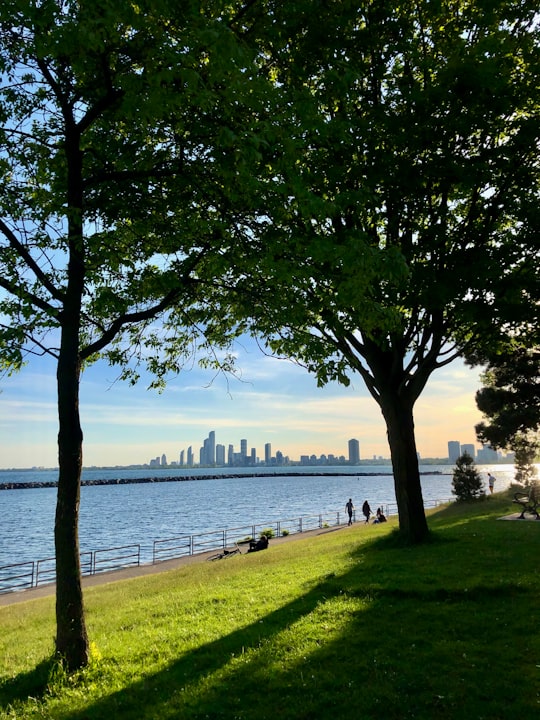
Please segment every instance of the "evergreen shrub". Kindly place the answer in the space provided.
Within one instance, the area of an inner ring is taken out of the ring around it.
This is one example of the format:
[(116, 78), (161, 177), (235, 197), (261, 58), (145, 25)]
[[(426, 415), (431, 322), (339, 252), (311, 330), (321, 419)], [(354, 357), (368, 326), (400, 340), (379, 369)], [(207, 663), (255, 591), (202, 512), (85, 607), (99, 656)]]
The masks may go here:
[(468, 453), (465, 453), (456, 460), (456, 466), (453, 471), (452, 488), (452, 492), (456, 497), (458, 501), (468, 501), (482, 499), (486, 496), (482, 480), (473, 459)]

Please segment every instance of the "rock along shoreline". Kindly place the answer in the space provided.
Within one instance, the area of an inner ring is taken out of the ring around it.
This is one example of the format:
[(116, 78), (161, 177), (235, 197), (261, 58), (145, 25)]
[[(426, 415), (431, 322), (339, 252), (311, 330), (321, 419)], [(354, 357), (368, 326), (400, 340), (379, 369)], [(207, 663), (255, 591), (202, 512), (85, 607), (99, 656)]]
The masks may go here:
[[(248, 473), (212, 474), (185, 476), (181, 477), (173, 476), (138, 478), (118, 478), (83, 480), (80, 486), (104, 486), (172, 482), (182, 482), (196, 480), (213, 480), (247, 478), (260, 478), (285, 477), (292, 474), (288, 472), (262, 473)], [(13, 482), (0, 483), (0, 491), (6, 490), (49, 488), (54, 488), (58, 486), (58, 481)], [(322, 476), (335, 477), (345, 474), (336, 472), (303, 472), (293, 474), (304, 477), (318, 477)], [(349, 475), (360, 477), (376, 477), (392, 475), (391, 472), (347, 473)], [(440, 470), (429, 473), (424, 472), (420, 475), (442, 474)]]

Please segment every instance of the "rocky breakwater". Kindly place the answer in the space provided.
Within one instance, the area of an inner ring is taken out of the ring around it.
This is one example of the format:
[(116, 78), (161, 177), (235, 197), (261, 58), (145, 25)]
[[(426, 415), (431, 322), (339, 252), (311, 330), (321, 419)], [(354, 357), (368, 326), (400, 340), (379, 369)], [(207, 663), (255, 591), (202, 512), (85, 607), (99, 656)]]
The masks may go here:
[[(195, 478), (191, 478), (175, 477), (169, 477), (129, 478), (98, 479), (86, 480), (81, 481), (81, 486), (93, 486), (148, 483), (159, 482), (177, 482)], [(10, 482), (0, 483), (0, 490), (38, 489), (39, 488), (54, 488), (58, 486), (58, 481), (32, 481), (26, 482)], [(203, 479), (200, 475), (197, 479)], [(205, 479), (209, 479), (207, 475)], [(216, 478), (220, 476), (212, 476)]]
[[(83, 480), (81, 486), (104, 486), (172, 482), (181, 482), (197, 480), (219, 480), (250, 477), (255, 478), (271, 479), (273, 477), (283, 476), (288, 477), (291, 473), (285, 472), (259, 473), (255, 472), (248, 475), (244, 473), (211, 474), (187, 476), (165, 476), (141, 478), (118, 478)], [(9, 490), (51, 488), (57, 487), (58, 483), (54, 481), (30, 481), (28, 482), (8, 482), (0, 483), (0, 490)], [(296, 472), (294, 476), (311, 476), (315, 477), (324, 476), (339, 476), (343, 473), (319, 471)], [(347, 474), (359, 477), (369, 477), (388, 476), (392, 472), (358, 472)], [(431, 472), (421, 472), (420, 475), (440, 475), (442, 471), (436, 470)]]

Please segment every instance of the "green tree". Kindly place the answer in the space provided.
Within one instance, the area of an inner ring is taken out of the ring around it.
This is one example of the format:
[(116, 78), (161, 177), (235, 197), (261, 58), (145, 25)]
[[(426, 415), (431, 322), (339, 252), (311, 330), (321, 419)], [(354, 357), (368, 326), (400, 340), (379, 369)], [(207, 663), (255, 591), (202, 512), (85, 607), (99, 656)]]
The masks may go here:
[(460, 456), (456, 462), (456, 466), (453, 471), (452, 486), (452, 492), (456, 497), (458, 501), (464, 502), (481, 499), (485, 494), (481, 477), (476, 468), (473, 458), (469, 454), (465, 453)]
[[(540, 350), (523, 347), (525, 338), (516, 338), (511, 332), (504, 341), (506, 347), (499, 353), (491, 347), (481, 357), (489, 357), (489, 365), (482, 377), (483, 386), (476, 394), (476, 402), (485, 419), (475, 427), (479, 439), (495, 448), (507, 448), (515, 453), (515, 480), (528, 486), (537, 474), (534, 462), (539, 450), (538, 433), (540, 429)], [(538, 324), (534, 329), (529, 325), (529, 329), (538, 335)], [(531, 331), (525, 336), (531, 342)], [(477, 363), (480, 355), (475, 353)], [(516, 347), (518, 340), (521, 346)]]
[(81, 585), (78, 527), (83, 440), (79, 411), (79, 386), (84, 366), (101, 357), (118, 366), (122, 376), (134, 381), (143, 360), (161, 383), (168, 371), (178, 371), (193, 346), (227, 345), (226, 328), (213, 314), (206, 295), (226, 272), (229, 250), (253, 232), (252, 198), (257, 196), (255, 179), (261, 159), (257, 149), (263, 139), (266, 83), (256, 83), (252, 53), (231, 32), (233, 5), (220, 14), (220, 4), (179, 3), (166, 0), (131, 2), (104, 0), (5, 0), (0, 11), (0, 364), (10, 372), (19, 369), (32, 354), (49, 353), (57, 362), (59, 480), (55, 525), (56, 569), (56, 650), (71, 670), (87, 664), (88, 642)]
[(508, 448), (515, 449), (527, 443), (527, 436), (534, 437), (540, 428), (540, 350), (517, 347), (498, 354), (493, 352), (489, 354), (489, 365), (482, 378), (483, 386), (476, 394), (476, 403), (486, 419), (476, 426), (476, 432), (479, 439), (495, 448)]
[(420, 482), (413, 416), (414, 405), (433, 372), (456, 359), (474, 339), (496, 296), (502, 276), (512, 276), (512, 293), (524, 295), (538, 270), (539, 90), (538, 16), (536, 2), (389, 2), (346, 2), (255, 3), (242, 19), (256, 32), (266, 17), (268, 43), (261, 39), (262, 52), (292, 110), (287, 145), (277, 149), (272, 164), (274, 183), (268, 193), (268, 213), (272, 220), (262, 238), (260, 256), (241, 292), (247, 293), (257, 277), (257, 293), (251, 303), (255, 329), (266, 337), (272, 349), (305, 365), (322, 384), (336, 379), (346, 384), (359, 373), (385, 418), (392, 461), (401, 532), (412, 542), (422, 542), (428, 534)]
[(515, 455), (515, 480), (520, 483), (528, 486), (536, 480), (537, 476), (537, 469), (534, 464), (540, 448), (540, 444), (537, 437), (533, 437), (529, 435), (518, 435), (513, 437), (512, 445)]

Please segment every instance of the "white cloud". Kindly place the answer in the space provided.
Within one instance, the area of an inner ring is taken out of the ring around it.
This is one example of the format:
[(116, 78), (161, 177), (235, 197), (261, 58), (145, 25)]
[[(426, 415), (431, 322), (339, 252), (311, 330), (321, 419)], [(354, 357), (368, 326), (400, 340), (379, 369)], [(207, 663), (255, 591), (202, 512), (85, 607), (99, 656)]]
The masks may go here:
[[(164, 453), (174, 459), (191, 444), (196, 452), (210, 430), (216, 430), (217, 442), (238, 446), (241, 438), (247, 438), (250, 447), (256, 447), (260, 456), (265, 442), (296, 459), (302, 454), (346, 454), (348, 438), (359, 438), (362, 456), (388, 455), (385, 427), (379, 409), (358, 377), (349, 388), (333, 384), (319, 389), (313, 376), (291, 362), (265, 356), (257, 350), (239, 348), (240, 381), (195, 368), (173, 379), (162, 394), (147, 390), (144, 382), (133, 388), (122, 382), (110, 382), (115, 370), (99, 363), (85, 371), (81, 385), (81, 414), (85, 439), (85, 463), (100, 465), (141, 463)], [(0, 395), (1, 438), (0, 443), (0, 467), (57, 464), (56, 436), (57, 430), (56, 385), (53, 363), (48, 361), (4, 381)], [(474, 394), (479, 385), (479, 371), (469, 369), (460, 362), (434, 373), (416, 406), (415, 415), (418, 448), (422, 456), (446, 456), (448, 439), (457, 439), (463, 442), (474, 442), (474, 425), (480, 418), (474, 402)]]

